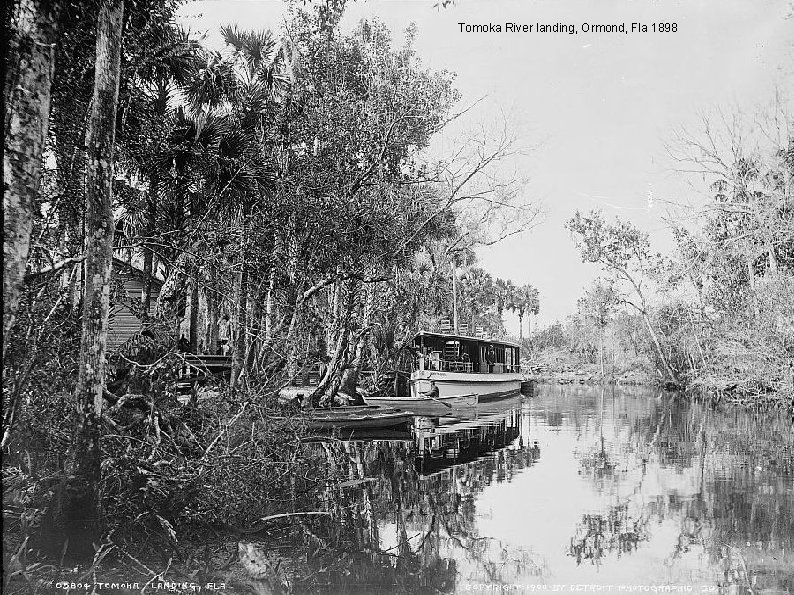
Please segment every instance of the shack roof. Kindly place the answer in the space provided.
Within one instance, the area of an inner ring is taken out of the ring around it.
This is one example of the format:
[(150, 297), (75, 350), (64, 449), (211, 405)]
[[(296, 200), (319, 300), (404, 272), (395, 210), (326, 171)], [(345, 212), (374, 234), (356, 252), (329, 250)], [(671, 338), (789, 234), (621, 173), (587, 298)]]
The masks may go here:
[[(126, 260), (114, 255), (113, 258), (113, 272), (127, 274), (142, 280), (145, 274), (143, 268), (136, 263), (129, 260)], [(155, 286), (159, 288), (164, 284), (164, 280), (160, 271), (154, 271), (152, 277), (152, 281)]]

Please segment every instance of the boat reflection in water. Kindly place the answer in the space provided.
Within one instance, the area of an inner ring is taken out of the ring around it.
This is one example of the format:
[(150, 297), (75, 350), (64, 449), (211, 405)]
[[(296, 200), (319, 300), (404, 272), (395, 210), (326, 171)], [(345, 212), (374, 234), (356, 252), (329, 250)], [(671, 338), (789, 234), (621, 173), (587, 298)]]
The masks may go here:
[(417, 417), (414, 423), (415, 458), (417, 471), (421, 474), (431, 473), (452, 465), (473, 461), (478, 457), (494, 452), (506, 447), (520, 437), (520, 399), (514, 397), (501, 405), (506, 408), (501, 411), (493, 411), (499, 408), (493, 404), (486, 410), (479, 408), (472, 417), (461, 419), (447, 416), (437, 418)]

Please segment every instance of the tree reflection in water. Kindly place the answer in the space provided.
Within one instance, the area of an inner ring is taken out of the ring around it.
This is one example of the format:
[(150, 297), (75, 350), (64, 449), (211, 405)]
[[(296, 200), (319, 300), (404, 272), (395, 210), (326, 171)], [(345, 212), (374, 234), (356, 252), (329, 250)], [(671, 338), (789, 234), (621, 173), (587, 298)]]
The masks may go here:
[[(721, 409), (667, 395), (630, 402), (610, 394), (606, 408), (602, 391), (597, 412), (582, 406), (579, 415), (571, 417), (583, 442), (590, 446), (576, 453), (581, 475), (590, 479), (598, 492), (607, 494), (614, 502), (603, 511), (584, 513), (570, 542), (568, 553), (578, 563), (602, 564), (607, 554), (628, 555), (651, 537), (653, 527), (665, 521), (675, 521), (679, 533), (669, 546), (665, 564), (672, 565), (677, 560), (700, 560), (702, 580), (726, 588), (794, 592), (794, 434), (785, 412), (750, 413), (734, 409)], [(624, 419), (605, 424), (604, 415), (618, 401)], [(658, 490), (660, 481), (677, 485), (660, 494), (649, 490)], [(650, 468), (654, 474), (653, 489), (645, 486)], [(598, 423), (597, 436), (588, 425), (591, 420)]]
[(628, 504), (623, 503), (612, 507), (604, 514), (583, 514), (582, 521), (577, 525), (576, 534), (572, 538), (568, 554), (576, 558), (577, 564), (587, 561), (599, 566), (607, 553), (614, 553), (619, 557), (635, 550), (640, 542), (648, 539), (650, 535), (648, 529), (649, 519), (645, 517), (633, 517), (629, 512)]
[[(628, 503), (622, 502), (612, 506), (604, 513), (585, 513), (576, 528), (576, 532), (571, 539), (568, 554), (576, 559), (577, 564), (588, 561), (596, 566), (600, 565), (605, 555), (613, 553), (619, 557), (636, 549), (639, 543), (649, 538), (648, 517), (641, 513), (635, 517), (630, 513)], [(614, 481), (614, 474), (616, 466), (607, 450), (604, 432), (604, 406), (606, 387), (601, 387), (600, 391), (598, 413), (598, 443), (595, 448), (589, 449), (579, 456), (580, 465), (584, 474), (591, 477), (601, 492), (605, 482)]]
[(599, 437), (599, 441), (597, 446), (588, 450), (580, 455), (580, 464), (584, 473), (592, 477), (599, 485), (603, 485), (603, 481), (612, 478), (615, 468), (615, 464), (612, 460), (607, 451), (604, 433), (604, 401), (606, 388), (602, 386), (600, 390), (598, 419)]
[[(459, 560), (463, 556), (477, 565), (489, 582), (501, 582), (510, 577), (538, 572), (531, 556), (517, 548), (509, 548), (494, 539), (478, 536), (475, 499), (491, 483), (508, 481), (520, 470), (533, 464), (540, 454), (537, 444), (525, 446), (513, 424), (467, 422), (465, 432), (453, 424), (445, 426), (442, 433), (449, 444), (464, 438), (480, 442), (479, 452), (464, 454), (468, 463), (458, 464), (462, 453), (450, 450), (444, 459), (429, 465), (422, 441), (327, 442), (310, 448), (308, 452), (324, 457), (341, 481), (338, 485), (328, 486), (323, 495), (324, 504), (332, 517), (303, 523), (308, 573), (294, 583), (296, 591), (347, 593), (393, 592), (398, 593), (455, 592)], [(434, 473), (421, 473), (430, 468)]]
[(794, 592), (794, 436), (786, 415), (752, 414), (738, 410), (715, 410), (705, 404), (670, 401), (651, 416), (651, 424), (658, 423), (660, 440), (657, 455), (661, 462), (676, 469), (697, 470), (698, 486), (695, 494), (679, 501), (670, 500), (657, 507), (657, 515), (679, 517), (680, 531), (670, 556), (672, 560), (692, 552), (704, 555), (717, 570), (716, 583), (724, 588), (736, 586), (758, 590), (781, 589), (785, 592)]

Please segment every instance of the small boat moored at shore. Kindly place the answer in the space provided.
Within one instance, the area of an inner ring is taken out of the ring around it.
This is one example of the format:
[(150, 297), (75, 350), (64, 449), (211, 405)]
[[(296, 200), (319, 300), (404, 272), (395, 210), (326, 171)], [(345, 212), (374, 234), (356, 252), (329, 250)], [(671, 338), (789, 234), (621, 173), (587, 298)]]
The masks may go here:
[(422, 416), (440, 416), (473, 409), (478, 406), (478, 396), (473, 393), (468, 394), (451, 395), (435, 398), (421, 395), (400, 397), (392, 396), (367, 396), (363, 399), (370, 405), (394, 407)]
[(358, 429), (374, 429), (391, 428), (404, 425), (410, 425), (414, 417), (413, 413), (394, 408), (374, 405), (367, 406), (345, 406), (326, 409), (316, 409), (311, 412), (308, 418), (308, 425), (311, 429), (320, 430), (328, 430), (337, 428), (345, 430)]

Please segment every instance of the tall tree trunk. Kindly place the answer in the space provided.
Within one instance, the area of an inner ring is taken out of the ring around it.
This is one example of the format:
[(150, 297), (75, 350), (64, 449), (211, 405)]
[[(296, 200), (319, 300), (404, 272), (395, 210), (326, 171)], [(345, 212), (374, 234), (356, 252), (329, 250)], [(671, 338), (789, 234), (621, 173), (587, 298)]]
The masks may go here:
[(108, 325), (110, 282), (114, 228), (112, 205), (113, 155), (120, 69), (123, 0), (104, 0), (100, 8), (97, 26), (94, 93), (87, 137), (88, 150), (86, 208), (87, 252), (79, 376), (74, 396), (75, 414), (72, 444), (67, 458), (66, 485), (61, 495), (61, 515), (72, 555), (88, 559), (95, 553), (91, 543), (98, 543), (102, 532), (100, 487), (101, 469), (100, 433), (105, 379), (105, 360)]
[(244, 209), (242, 213), (240, 246), (241, 254), (241, 268), (236, 286), (237, 328), (234, 347), (232, 354), (232, 365), (230, 381), (230, 387), (237, 387), (246, 360), (245, 356), (247, 324), (248, 280), (248, 275), (246, 253), (247, 215)]
[(250, 329), (249, 343), (244, 366), (246, 374), (250, 373), (256, 360), (261, 339), (261, 324), (262, 316), (261, 307), (257, 299), (248, 300), (249, 313), (248, 318)]
[(453, 304), (453, 333), (456, 334), (458, 333), (458, 310), (457, 287), (457, 269), (453, 264), (452, 275), (452, 282)]
[(523, 313), (519, 312), (519, 337), (520, 339), (519, 344), (523, 344)]
[(7, 68), (4, 90), (6, 101), (4, 144), (3, 252), (4, 258), (3, 293), (4, 308), (3, 323), (3, 355), (15, 320), (28, 258), (36, 198), (39, 192), (42, 157), (48, 131), (52, 80), (54, 73), (55, 47), (60, 2), (51, 0), (20, 0), (15, 15), (16, 34)]
[(192, 275), (190, 309), (190, 318), (189, 341), (191, 353), (199, 354), (199, 330), (198, 326), (199, 318), (199, 274), (198, 267), (193, 266)]
[(265, 342), (271, 341), (276, 311), (276, 303), (275, 305), (277, 274), (277, 265), (284, 250), (285, 241), (282, 233), (276, 235), (273, 251), (270, 257), (266, 298), (264, 312), (264, 338)]
[(217, 277), (216, 269), (214, 264), (209, 264), (209, 282), (205, 289), (205, 293), (207, 308), (207, 336), (205, 342), (209, 354), (217, 354), (218, 350), (219, 322), (219, 301), (216, 295)]
[(154, 274), (153, 264), (154, 260), (154, 253), (152, 249), (151, 242), (156, 230), (157, 194), (159, 183), (159, 173), (151, 172), (149, 182), (149, 188), (146, 197), (146, 203), (145, 240), (143, 246), (144, 259), (143, 268), (143, 293), (142, 298), (143, 310), (145, 319), (150, 318), (151, 304), (152, 283)]
[(265, 341), (269, 341), (271, 339), (273, 323), (274, 310), (275, 274), (276, 267), (273, 265), (269, 273), (264, 316), (264, 323)]
[(319, 397), (319, 406), (325, 406), (330, 404), (333, 397), (338, 390), (341, 382), (341, 378), (340, 369), (345, 358), (345, 354), (349, 344), (349, 326), (346, 324), (339, 329), (339, 336), (336, 342), (335, 349), (323, 376), (320, 381), (318, 386), (313, 393), (312, 399), (313, 403)]
[[(55, 139), (55, 155), (58, 191), (59, 197), (54, 206), (58, 216), (58, 238), (67, 253), (75, 253), (83, 248), (85, 242), (84, 217), (85, 180), (86, 158), (85, 135), (89, 117), (88, 108), (90, 97), (87, 97), (84, 103), (78, 98), (73, 105), (62, 105), (54, 104), (50, 119), (50, 129)], [(83, 110), (86, 116), (78, 123), (73, 121), (75, 110)], [(53, 94), (55, 94), (58, 83), (58, 70), (53, 82)]]
[[(145, 225), (145, 239), (143, 244), (144, 264), (143, 294), (142, 299), (145, 319), (149, 319), (151, 300), (152, 283), (154, 272), (153, 268), (154, 254), (152, 244), (156, 231), (157, 208), (159, 199), (160, 175), (156, 164), (151, 170), (149, 176), (149, 186), (146, 196)], [(157, 99), (155, 103), (155, 112), (160, 121), (164, 121), (168, 102), (168, 86), (159, 82)], [(160, 152), (158, 147), (156, 154)]]
[(370, 324), (372, 311), (374, 300), (374, 284), (370, 284), (365, 289), (365, 301), (363, 305), (362, 324), (362, 331), (358, 337), (354, 345), (351, 345), (351, 350), (354, 354), (353, 362), (344, 370), (341, 385), (343, 391), (355, 397), (356, 391), (360, 376), (360, 372), (365, 362), (365, 349), (369, 343), (370, 333), (366, 330)]
[(256, 343), (253, 358), (249, 357), (247, 365), (249, 370), (258, 375), (262, 372), (262, 363), (264, 359), (261, 354), (269, 344), (269, 340), (265, 335), (264, 330), (267, 324), (266, 317), (263, 309), (257, 302), (257, 309), (259, 316), (257, 323), (258, 327), (258, 339)]
[(344, 312), (340, 315), (336, 326), (335, 349), (323, 376), (320, 381), (312, 396), (312, 402), (317, 402), (318, 398), (321, 406), (328, 404), (339, 388), (341, 377), (340, 371), (345, 358), (345, 354), (349, 345), (350, 327), (350, 320), (354, 307), (355, 281), (339, 283), (347, 286), (344, 297), (340, 296), (340, 301), (344, 300), (345, 304)]
[(297, 358), (298, 346), (296, 337), (298, 328), (298, 323), (300, 315), (301, 304), (297, 301), (292, 307), (292, 312), (290, 317), (290, 321), (284, 341), (284, 351), (286, 352), (285, 363), (286, 372), (290, 382), (293, 382), (297, 374)]
[(236, 305), (237, 309), (236, 318), (236, 332), (234, 336), (234, 345), (232, 353), (232, 366), (230, 384), (231, 388), (237, 386), (242, 372), (245, 360), (248, 286), (248, 272), (244, 261), (242, 269), (238, 276), (238, 281), (236, 285)]
[(167, 320), (176, 326), (174, 333), (179, 339), (179, 319), (183, 314), (184, 304), (181, 300), (186, 291), (186, 275), (185, 271), (188, 267), (188, 256), (187, 252), (182, 252), (167, 272), (165, 280), (161, 286), (155, 307), (155, 317)]
[(604, 361), (604, 335), (603, 337), (604, 332), (603, 327), (599, 327), (599, 352), (600, 364), (602, 380), (605, 374)]
[[(342, 298), (342, 294), (344, 283), (340, 282), (333, 283), (332, 289), (329, 293), (328, 323), (326, 325), (326, 345), (330, 347), (333, 343), (335, 337), (334, 333), (341, 315)], [(336, 271), (338, 276), (341, 268), (337, 267)]]
[(82, 294), (83, 276), (83, 268), (82, 263), (74, 267), (73, 273), (70, 277), (68, 290), (69, 294), (69, 305), (70, 311), (76, 311), (78, 306), (81, 302)]
[(647, 310), (643, 309), (642, 315), (650, 334), (658, 355), (668, 374), (670, 380), (678, 383), (678, 379), (662, 349), (658, 336), (652, 325), (649, 315), (647, 314)]

